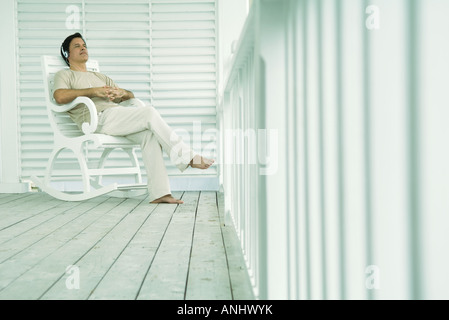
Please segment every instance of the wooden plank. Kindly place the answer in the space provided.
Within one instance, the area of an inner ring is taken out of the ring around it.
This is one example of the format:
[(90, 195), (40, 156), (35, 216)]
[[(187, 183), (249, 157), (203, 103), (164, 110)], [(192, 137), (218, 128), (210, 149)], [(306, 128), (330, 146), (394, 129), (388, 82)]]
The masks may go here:
[[(41, 210), (39, 208), (50, 208), (47, 206), (55, 206), (60, 203), (58, 200), (48, 196), (48, 195), (41, 193), (31, 193), (29, 197), (17, 199), (14, 203), (14, 205), (4, 209), (1, 209), (1, 213), (0, 230), (6, 228), (11, 225), (15, 223), (28, 218), (34, 215)], [(12, 204), (10, 201), (8, 204)]]
[[(9, 207), (17, 213), (29, 211), (29, 216), (0, 232), (0, 276), (0, 299), (194, 299), (227, 299), (248, 300), (254, 298), (238, 240), (231, 225), (225, 227), (220, 220), (223, 216), (223, 196), (214, 192), (202, 192), (200, 198), (198, 192), (186, 192), (182, 197), (184, 205), (149, 204), (147, 198), (129, 199), (112, 198), (105, 196), (81, 202), (59, 202), (40, 192), (25, 197), (12, 194), (2, 198), (6, 203), (17, 202)], [(76, 265), (80, 271), (80, 290), (69, 290), (65, 283), (68, 277), (65, 268), (70, 265)], [(183, 193), (174, 193), (174, 197), (180, 197)], [(15, 201), (23, 198), (27, 201)]]
[[(47, 221), (47, 223), (40, 227), (40, 231), (36, 232), (36, 241), (30, 245), (18, 251), (0, 264), (0, 273), (2, 276), (0, 279), (0, 290), (2, 290), (26, 272), (38, 264), (42, 260), (74, 238), (88, 226), (100, 218), (124, 199), (119, 200), (103, 198), (103, 203), (98, 203), (99, 199), (95, 201), (87, 202), (82, 205), (75, 205), (75, 203), (66, 203), (74, 207), (67, 210), (59, 212), (60, 216), (66, 216), (71, 218), (65, 224), (55, 229), (54, 221)], [(33, 235), (30, 231), (26, 240), (30, 237), (33, 241)], [(47, 231), (44, 230), (47, 226)]]
[[(11, 199), (13, 195), (16, 196), (20, 195), (20, 194), (14, 194), (4, 193), (0, 193), (0, 204), (1, 204), (8, 201), (12, 201), (12, 199)], [(25, 195), (26, 194), (22, 194), (21, 195)]]
[[(12, 210), (16, 208), (21, 208), (22, 210), (31, 214), (32, 210), (27, 211), (24, 209), (30, 209), (33, 205), (36, 194), (32, 193), (27, 193), (27, 194), (18, 196), (12, 195), (13, 200), (4, 202), (5, 203), (0, 204), (0, 213), (1, 217), (6, 219), (6, 217), (10, 216)], [(3, 222), (3, 218), (0, 222), (0, 229), (1, 229), (9, 224)], [(5, 198), (8, 199), (10, 198)]]
[(0, 199), (0, 214), (2, 214), (5, 212), (7, 212), (7, 210), (3, 210), (3, 208), (7, 208), (6, 204), (13, 201), (19, 200), (18, 204), (19, 202), (20, 204), (20, 199), (23, 198), (31, 196), (31, 193), (23, 193), (19, 194), (1, 194), (2, 196)]
[(199, 192), (186, 192), (183, 197), (184, 204), (179, 206), (175, 212), (167, 229), (164, 237), (158, 249), (153, 262), (139, 293), (138, 299), (156, 299), (175, 300), (184, 299), (185, 291), (191, 248), (193, 231), (198, 200)]
[(18, 236), (27, 232), (40, 225), (40, 224), (44, 224), (51, 219), (52, 219), (64, 212), (79, 205), (82, 203), (77, 203), (63, 202), (61, 201), (55, 205), (51, 203), (47, 206), (41, 207), (37, 209), (35, 214), (26, 219), (21, 220), (0, 230), (0, 244), (1, 244), (7, 241), (13, 241)]
[(90, 225), (49, 255), (18, 278), (7, 287), (0, 292), (0, 299), (38, 299), (56, 282), (65, 275), (66, 267), (75, 264), (80, 259), (119, 223), (140, 201), (133, 199), (126, 199), (117, 206), (113, 208), (105, 215), (94, 223)]
[(135, 299), (138, 293), (142, 280), (145, 275), (157, 249), (158, 242), (161, 240), (158, 236), (162, 237), (162, 234), (157, 235), (156, 226), (151, 223), (151, 215), (142, 226), (136, 235), (116, 261), (101, 280), (95, 289), (91, 293), (88, 299), (103, 299), (126, 300)]
[(224, 221), (225, 220), (224, 213), (224, 197), (223, 193), (217, 193), (217, 198), (222, 235), (225, 246), (226, 257), (228, 262), (229, 273), (233, 300), (254, 300), (255, 298), (243, 255), (235, 229), (232, 223), (232, 219), (227, 219), (229, 220), (225, 226)]
[(16, 225), (36, 216), (37, 215), (59, 205), (63, 203), (61, 201), (48, 196), (48, 195), (41, 193), (36, 193), (31, 198), (27, 198), (27, 206), (22, 205), (24, 204), (19, 204), (13, 208), (8, 209), (7, 213), (2, 214), (2, 218), (0, 224), (0, 231), (6, 229)]
[(232, 299), (228, 269), (220, 226), (215, 192), (201, 192), (197, 212), (189, 270), (185, 299), (192, 300), (208, 299), (211, 300), (218, 299), (227, 300)]
[[(148, 270), (154, 263), (154, 257), (160, 246), (162, 241), (166, 238), (166, 231), (167, 227), (172, 220), (173, 212), (184, 206), (160, 204), (148, 218), (136, 233), (122, 253), (89, 297), (89, 299), (136, 299), (136, 297), (142, 298), (141, 293), (146, 289), (140, 290), (144, 287), (142, 284), (147, 276)], [(180, 198), (180, 194), (174, 193), (173, 196)], [(140, 210), (146, 210), (143, 206)], [(115, 290), (118, 286), (121, 290)]]
[(71, 208), (68, 210), (64, 210), (64, 207), (60, 208), (53, 208), (58, 214), (52, 219), (46, 223), (37, 226), (29, 231), (14, 238), (12, 238), (7, 241), (2, 243), (0, 254), (0, 262), (2, 262), (28, 247), (44, 238), (49, 234), (66, 224), (77, 218), (80, 215), (84, 213), (91, 208), (96, 206), (100, 200), (96, 199), (91, 201), (83, 203), (78, 206)]
[[(61, 276), (58, 280), (40, 299), (68, 299), (72, 300), (77, 299), (87, 299), (91, 293), (107, 272), (111, 267), (149, 215), (158, 206), (144, 203), (145, 210), (139, 210), (135, 211), (135, 206), (128, 210), (126, 216), (122, 219), (99, 241), (91, 248), (78, 260), (74, 263), (80, 272), (80, 285), (79, 289), (68, 289), (66, 285), (67, 276)], [(164, 209), (164, 213), (168, 208), (160, 206), (158, 207)], [(116, 291), (119, 288), (115, 286)]]

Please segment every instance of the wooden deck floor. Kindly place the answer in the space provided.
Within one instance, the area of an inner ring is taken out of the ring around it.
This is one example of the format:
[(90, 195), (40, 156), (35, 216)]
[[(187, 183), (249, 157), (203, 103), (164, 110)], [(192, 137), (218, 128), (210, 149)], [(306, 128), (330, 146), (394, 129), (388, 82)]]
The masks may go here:
[(214, 192), (194, 192), (174, 193), (185, 201), (184, 205), (158, 204), (149, 204), (146, 198), (123, 199), (104, 196), (81, 202), (63, 202), (39, 192), (24, 194), (0, 194), (0, 299), (107, 299), (228, 300), (254, 299), (249, 280), (233, 227), (222, 225), (222, 195)]

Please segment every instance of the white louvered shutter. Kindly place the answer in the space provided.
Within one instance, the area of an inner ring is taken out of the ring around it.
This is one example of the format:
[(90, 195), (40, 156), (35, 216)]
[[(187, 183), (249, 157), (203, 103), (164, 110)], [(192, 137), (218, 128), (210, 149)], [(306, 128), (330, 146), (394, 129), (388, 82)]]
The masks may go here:
[[(201, 135), (199, 131), (203, 132), (216, 128), (216, 71), (215, 0), (185, 1), (179, 0), (177, 1), (152, 1), (151, 14), (151, 61), (152, 65), (151, 102), (175, 129), (187, 130), (189, 134), (183, 138), (189, 139), (192, 146), (197, 152), (201, 148), (210, 144), (209, 135)], [(215, 167), (212, 167), (210, 172), (190, 171), (198, 174), (216, 174)], [(169, 167), (169, 174), (178, 174), (178, 169)]]
[[(216, 0), (172, 1), (141, 0), (119, 1), (86, 0), (82, 1), (64, 0), (46, 0), (44, 4), (29, 0), (17, 0), (17, 34), (19, 105), (20, 111), (21, 175), (24, 180), (32, 175), (43, 176), (53, 143), (53, 135), (47, 118), (40, 60), (41, 55), (59, 55), (59, 48), (65, 37), (76, 32), (82, 33), (87, 43), (91, 59), (99, 60), (101, 72), (111, 77), (120, 87), (133, 91), (137, 98), (153, 105), (167, 122), (188, 142), (193, 146), (195, 151), (215, 154), (214, 132), (216, 124)], [(65, 170), (76, 164), (71, 152), (65, 152), (61, 156), (57, 169)], [(189, 169), (182, 175), (191, 177), (217, 177), (216, 168), (205, 171)], [(116, 150), (112, 155), (109, 163), (115, 165), (128, 164), (127, 155)], [(166, 156), (167, 171), (173, 177), (181, 174)], [(99, 157), (99, 151), (88, 151), (89, 160)], [(70, 189), (73, 184), (64, 184), (61, 188)], [(193, 132), (198, 128), (202, 132)]]

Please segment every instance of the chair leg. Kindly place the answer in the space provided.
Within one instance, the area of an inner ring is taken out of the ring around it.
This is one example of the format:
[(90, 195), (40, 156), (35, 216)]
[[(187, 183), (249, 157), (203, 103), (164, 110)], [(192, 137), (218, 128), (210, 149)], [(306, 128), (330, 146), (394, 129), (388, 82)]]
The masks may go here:
[[(134, 180), (135, 179), (135, 184), (142, 184), (142, 179), (139, 161), (134, 148), (122, 148), (123, 151), (127, 153), (130, 159), (132, 167), (133, 167), (139, 172), (135, 174)], [(106, 148), (103, 152), (99, 161), (99, 163), (97, 169), (103, 169), (105, 165), (105, 163), (107, 159), (110, 154), (115, 148)], [(95, 180), (96, 186), (102, 186), (102, 180), (103, 176), (99, 175), (100, 176), (97, 176)]]
[(46, 185), (50, 186), (51, 178), (51, 176), (56, 158), (57, 158), (61, 151), (65, 149), (65, 147), (61, 147), (59, 148), (55, 148), (52, 152), (50, 156), (49, 160), (47, 164), (46, 171), (45, 175), (44, 182)]
[[(115, 148), (106, 148), (102, 153), (101, 157), (100, 158), (99, 163), (97, 168), (100, 169), (104, 168), (105, 162), (107, 158), (113, 150)], [(99, 186), (103, 185), (102, 184), (102, 180), (103, 176), (100, 175), (96, 177), (96, 184)]]
[[(78, 148), (68, 148), (73, 151), (77, 159), (80, 166), (81, 173), (83, 182), (83, 188), (84, 192), (90, 192), (90, 177), (87, 164), (85, 157), (83, 153), (82, 147)], [(55, 161), (61, 152), (68, 147), (60, 147), (54, 149), (51, 154), (47, 165), (45, 179), (44, 181), (45, 185), (50, 186), (52, 174), (55, 162)]]
[(83, 152), (83, 148), (81, 147), (78, 149), (72, 149), (72, 150), (77, 158), (78, 162), (79, 163), (82, 176), (83, 184), (83, 192), (87, 193), (91, 191), (90, 179), (90, 175), (89, 173), (87, 164), (86, 159)]

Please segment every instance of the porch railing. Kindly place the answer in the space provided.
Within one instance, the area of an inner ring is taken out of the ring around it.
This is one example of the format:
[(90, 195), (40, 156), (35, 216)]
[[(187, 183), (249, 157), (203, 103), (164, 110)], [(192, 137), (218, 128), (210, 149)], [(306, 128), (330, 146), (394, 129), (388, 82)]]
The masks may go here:
[(443, 13), (449, 11), (449, 3), (435, 0), (362, 1), (358, 0), (255, 0), (238, 43), (227, 78), (219, 109), (222, 160), (221, 173), (225, 197), (226, 217), (232, 220), (239, 238), (256, 294), (261, 299), (392, 299), (448, 298), (449, 278), (442, 276), (449, 267), (448, 243), (449, 205), (447, 199), (449, 154), (445, 137), (449, 135), (447, 100), (447, 84), (449, 45), (438, 37), (442, 30), (449, 30), (449, 23)]
[(265, 277), (263, 268), (264, 236), (261, 232), (264, 222), (259, 214), (261, 202), (257, 201), (259, 189), (259, 177), (257, 173), (259, 165), (254, 161), (257, 150), (256, 142), (256, 134), (257, 128), (261, 127), (260, 118), (256, 116), (256, 100), (260, 93), (256, 76), (261, 75), (257, 45), (257, 18), (258, 12), (253, 8), (249, 14), (236, 50), (231, 62), (231, 67), (227, 75), (226, 84), (219, 110), (222, 158), (222, 175), (224, 188), (226, 219), (232, 219), (234, 225), (242, 246), (251, 280), (257, 297), (260, 291), (260, 279)]

